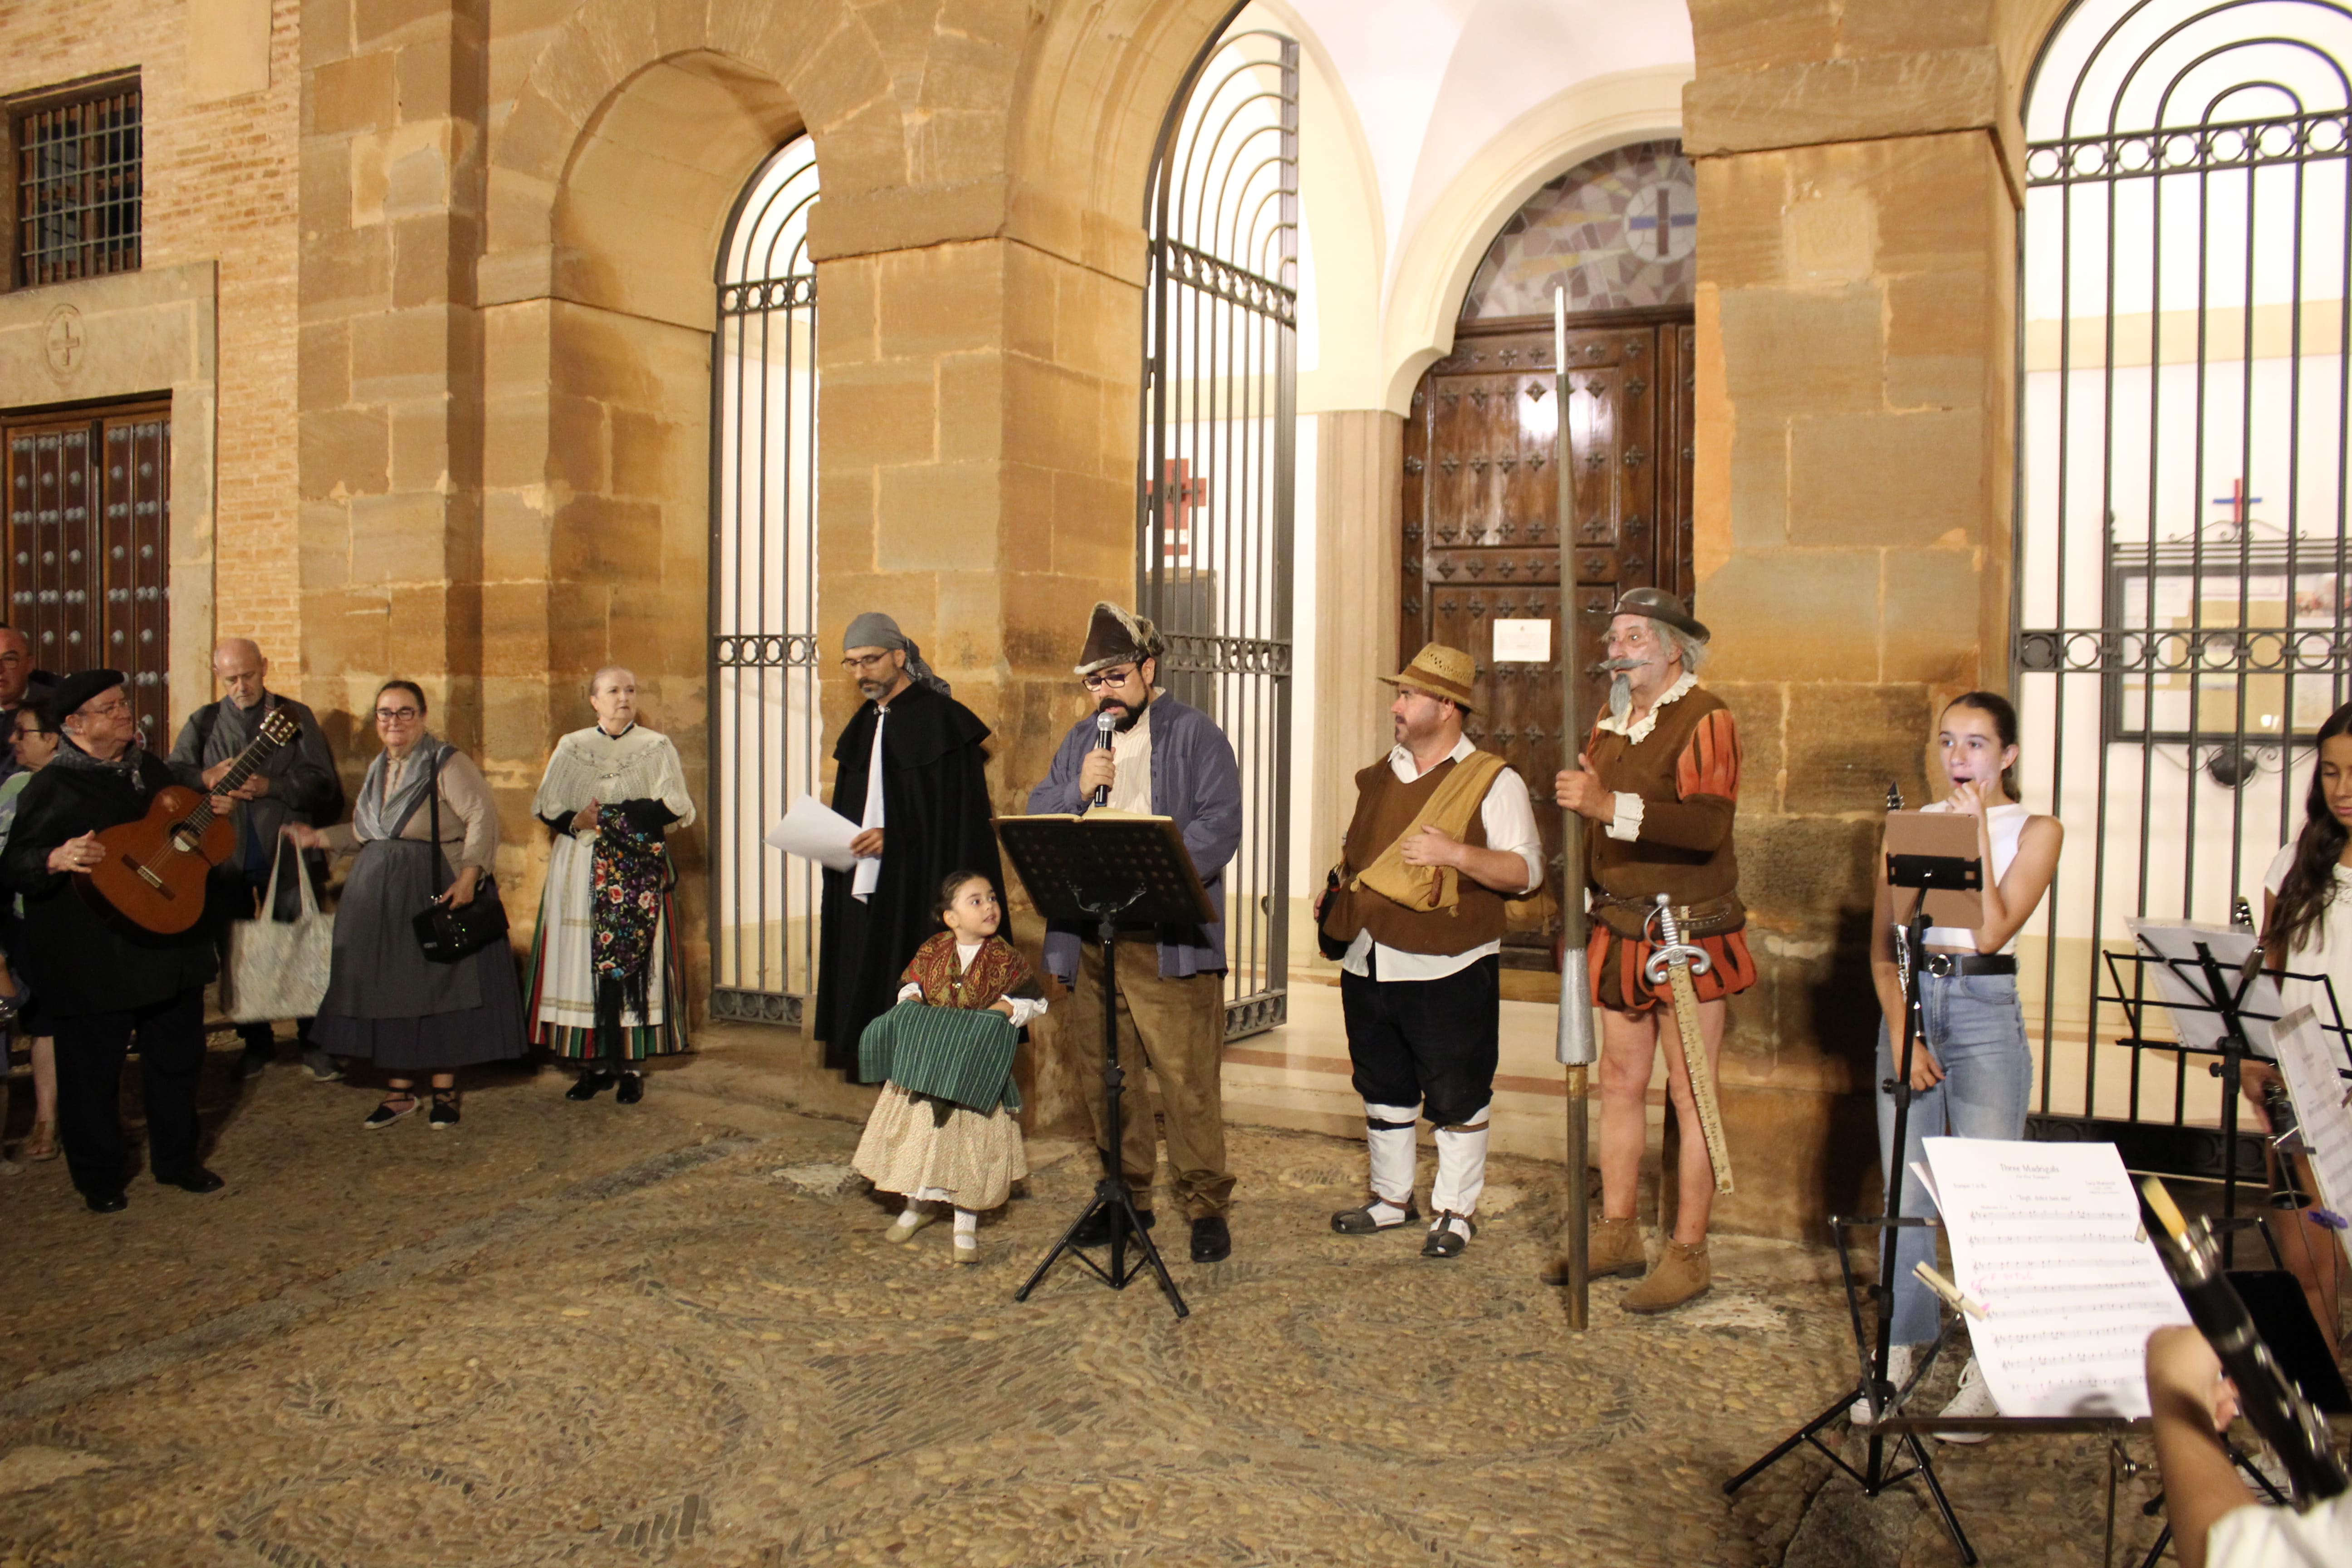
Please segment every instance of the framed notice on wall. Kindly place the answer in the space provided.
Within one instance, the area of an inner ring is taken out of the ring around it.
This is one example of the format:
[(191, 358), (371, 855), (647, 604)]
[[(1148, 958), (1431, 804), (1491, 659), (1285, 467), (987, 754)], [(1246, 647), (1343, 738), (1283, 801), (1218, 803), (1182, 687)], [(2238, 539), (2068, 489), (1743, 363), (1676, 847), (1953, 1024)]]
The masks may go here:
[(1493, 622), (1493, 658), (1496, 662), (1526, 662), (1548, 664), (1551, 661), (1552, 622), (1549, 619), (1496, 618)]

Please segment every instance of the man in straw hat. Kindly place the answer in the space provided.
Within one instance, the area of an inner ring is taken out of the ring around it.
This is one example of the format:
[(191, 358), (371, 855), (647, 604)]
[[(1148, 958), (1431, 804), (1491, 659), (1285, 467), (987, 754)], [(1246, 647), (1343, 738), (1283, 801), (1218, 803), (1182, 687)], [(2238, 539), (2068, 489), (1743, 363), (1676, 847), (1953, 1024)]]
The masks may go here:
[(956, 869), (979, 872), (1003, 893), (1002, 871), (985, 775), (989, 727), (950, 695), (950, 686), (926, 663), (918, 646), (888, 615), (868, 612), (856, 616), (845, 630), (842, 665), (864, 700), (835, 742), (833, 809), (860, 825), (850, 847), (858, 858), (852, 869), (824, 873), (814, 1037), (823, 1043), (824, 1066), (856, 1076), (860, 1041), (867, 1023), (894, 1006), (906, 965), (938, 927), (931, 907), (941, 879)]
[(1507, 896), (1530, 892), (1540, 884), (1544, 857), (1526, 784), (1499, 757), (1476, 750), (1463, 734), (1464, 719), (1476, 709), (1468, 654), (1433, 642), (1387, 683), (1398, 689), (1391, 710), (1396, 744), (1385, 759), (1357, 773), (1358, 804), (1318, 914), (1327, 950), (1340, 948), (1342, 1004), (1357, 1091), (1365, 1102), (1370, 1184), (1367, 1202), (1332, 1216), (1335, 1231), (1365, 1236), (1415, 1221), (1416, 1121), (1425, 1116), (1434, 1126), (1437, 1161), (1423, 1257), (1456, 1258), (1475, 1231), (1473, 1216), (1483, 1190), (1492, 1092), (1498, 1052), (1500, 949)]
[[(1223, 870), (1240, 845), (1243, 803), (1238, 764), (1231, 744), (1211, 717), (1156, 689), (1161, 637), (1150, 621), (1111, 604), (1097, 603), (1077, 668), (1093, 709), (1070, 730), (1027, 806), (1032, 814), (1079, 812), (1105, 789), (1109, 808), (1171, 818), (1220, 919), (1215, 924), (1121, 934), (1117, 973), (1119, 1004), (1118, 1058), (1131, 1087), (1148, 1065), (1157, 1089), (1175, 1192), (1192, 1223), (1189, 1255), (1195, 1263), (1219, 1262), (1231, 1253), (1227, 1212), (1234, 1179), (1225, 1154), (1220, 1071), (1224, 1023)], [(1075, 926), (1051, 925), (1044, 951), (1048, 970), (1077, 993), (1067, 1016), (1087, 1021), (1103, 1016), (1099, 949)], [(1158, 1150), (1152, 1117), (1140, 1113), (1124, 1116), (1119, 1159), (1147, 1228)], [(1064, 1034), (1085, 1063), (1099, 1060), (1100, 1038), (1082, 1023)], [(1107, 1210), (1076, 1235), (1079, 1246), (1099, 1246), (1109, 1239)], [(1107, 1139), (1099, 1097), (1088, 1097), (1098, 1143)], [(1112, 718), (1112, 745), (1099, 747), (1098, 714)]]
[[(1754, 984), (1756, 973), (1745, 939), (1732, 837), (1741, 759), (1736, 724), (1724, 703), (1695, 682), (1710, 634), (1672, 595), (1645, 586), (1622, 595), (1606, 635), (1611, 710), (1598, 721), (1577, 768), (1556, 775), (1556, 801), (1600, 826), (1587, 835), (1587, 871), (1593, 917), (1589, 962), (1602, 1023), (1601, 1060), (1602, 1213), (1591, 1230), (1589, 1276), (1642, 1275), (1647, 1260), (1635, 1213), (1638, 1173), (1646, 1138), (1646, 1095), (1662, 1033), (1677, 1029), (1671, 993), (1647, 980), (1643, 967), (1654, 946), (1647, 923), (1664, 893), (1676, 910), (1683, 941), (1706, 952), (1708, 967), (1693, 976), (1700, 1029), (1710, 1070), (1719, 1057), (1727, 996)], [(1678, 1044), (1667, 1053), (1669, 1095), (1681, 1135), (1675, 1220), (1655, 1267), (1620, 1302), (1630, 1312), (1660, 1312), (1704, 1295), (1711, 1280), (1706, 1236), (1717, 1183)]]

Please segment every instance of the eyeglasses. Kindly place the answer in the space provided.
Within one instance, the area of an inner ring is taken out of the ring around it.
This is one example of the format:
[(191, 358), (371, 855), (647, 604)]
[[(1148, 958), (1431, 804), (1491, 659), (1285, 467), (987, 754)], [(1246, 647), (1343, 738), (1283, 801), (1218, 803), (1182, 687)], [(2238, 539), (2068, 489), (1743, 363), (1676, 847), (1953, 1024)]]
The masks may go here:
[(421, 710), (415, 708), (406, 706), (395, 709), (378, 708), (374, 711), (375, 718), (382, 722), (403, 722), (415, 720), (421, 716)]
[(1126, 685), (1137, 673), (1136, 668), (1129, 667), (1099, 672), (1083, 677), (1083, 685), (1090, 691)]
[(872, 656), (859, 657), (855, 656), (845, 657), (840, 661), (843, 668), (855, 672), (864, 672), (887, 664), (891, 653), (887, 650)]

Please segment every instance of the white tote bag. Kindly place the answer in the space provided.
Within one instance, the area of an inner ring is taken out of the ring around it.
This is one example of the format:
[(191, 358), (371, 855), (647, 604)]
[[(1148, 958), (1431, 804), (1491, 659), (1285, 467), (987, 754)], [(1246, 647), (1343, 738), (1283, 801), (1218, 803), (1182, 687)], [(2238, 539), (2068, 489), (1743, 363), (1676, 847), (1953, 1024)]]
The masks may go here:
[(280, 868), (289, 856), (282, 852), (276, 858), (258, 920), (233, 921), (229, 931), (226, 1015), (238, 1024), (314, 1017), (327, 991), (331, 963), (334, 915), (320, 911), (310, 874), (296, 852), (299, 912), (295, 921), (282, 922), (273, 919)]

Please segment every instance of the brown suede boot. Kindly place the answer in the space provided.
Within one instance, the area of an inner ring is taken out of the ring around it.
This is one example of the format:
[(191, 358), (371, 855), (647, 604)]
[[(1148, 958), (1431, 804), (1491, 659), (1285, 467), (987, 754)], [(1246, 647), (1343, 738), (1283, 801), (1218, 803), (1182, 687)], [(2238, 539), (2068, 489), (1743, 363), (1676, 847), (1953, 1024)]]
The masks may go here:
[(1711, 1275), (1706, 1241), (1687, 1245), (1668, 1239), (1655, 1268), (1621, 1300), (1620, 1305), (1630, 1313), (1656, 1313), (1674, 1309), (1706, 1294), (1710, 1286)]
[[(1619, 1218), (1596, 1217), (1590, 1226), (1588, 1244), (1587, 1279), (1641, 1276), (1646, 1268), (1646, 1258), (1639, 1221), (1633, 1217)], [(1568, 1282), (1568, 1257), (1564, 1250), (1556, 1256), (1542, 1278), (1547, 1284), (1564, 1287)]]

